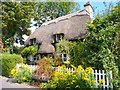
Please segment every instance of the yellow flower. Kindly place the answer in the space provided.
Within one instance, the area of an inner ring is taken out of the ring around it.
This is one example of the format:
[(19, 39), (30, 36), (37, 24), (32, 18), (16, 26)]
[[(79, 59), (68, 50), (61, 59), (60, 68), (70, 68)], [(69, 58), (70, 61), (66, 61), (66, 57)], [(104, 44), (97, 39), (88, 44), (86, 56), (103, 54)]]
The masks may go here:
[(100, 79), (99, 82), (100, 84), (104, 84), (105, 82), (105, 80), (104, 79)]
[(19, 71), (17, 66), (16, 66), (10, 71), (12, 72), (10, 72), (13, 77), (16, 78), (18, 74), (18, 70)]
[(90, 67), (87, 67), (85, 70), (85, 72), (89, 74), (93, 74), (92, 70), (94, 70)]
[(72, 80), (73, 84), (75, 81), (76, 80)]
[(80, 65), (79, 65), (77, 70), (80, 72), (84, 72), (84, 70), (82, 66)]
[(85, 81), (88, 81), (90, 79), (86, 77), (81, 78)]
[(84, 73), (82, 77), (83, 80), (88, 81), (89, 80), (88, 75), (87, 73)]
[(96, 80), (92, 80), (92, 84), (93, 83), (97, 84), (97, 81)]
[(78, 88), (79, 86), (77, 84), (75, 88)]
[(12, 76), (15, 72), (15, 69), (13, 68), (11, 71)]
[(22, 78), (23, 82), (24, 81), (28, 79), (25, 77)]
[(73, 84), (75, 81), (76, 80), (72, 80), (71, 84)]
[(70, 66), (75, 69), (77, 68), (73, 65)]
[(66, 64), (70, 64), (70, 61), (68, 60), (67, 59)]

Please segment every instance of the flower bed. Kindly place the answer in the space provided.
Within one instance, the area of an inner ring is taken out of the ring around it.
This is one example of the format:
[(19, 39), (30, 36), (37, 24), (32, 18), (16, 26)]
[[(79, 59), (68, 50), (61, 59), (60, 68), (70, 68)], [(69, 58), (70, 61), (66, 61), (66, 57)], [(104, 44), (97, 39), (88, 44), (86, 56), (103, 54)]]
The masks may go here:
[(95, 80), (94, 76), (92, 72), (92, 68), (90, 67), (89, 67), (85, 69), (80, 65), (81, 66), (77, 66), (79, 67), (72, 73), (70, 71), (69, 72), (65, 66), (60, 66), (57, 68), (62, 68), (63, 70), (62, 72), (56, 71), (54, 72), (52, 77), (49, 82), (50, 83), (42, 83), (41, 86), (43, 88), (63, 88), (67, 89), (80, 88), (94, 88), (96, 87), (96, 83), (97, 83)]
[(21, 64), (21, 66), (16, 65), (11, 71), (11, 76), (17, 80), (17, 82), (21, 83), (24, 82), (32, 82), (33, 80), (32, 76), (32, 72), (27, 64)]

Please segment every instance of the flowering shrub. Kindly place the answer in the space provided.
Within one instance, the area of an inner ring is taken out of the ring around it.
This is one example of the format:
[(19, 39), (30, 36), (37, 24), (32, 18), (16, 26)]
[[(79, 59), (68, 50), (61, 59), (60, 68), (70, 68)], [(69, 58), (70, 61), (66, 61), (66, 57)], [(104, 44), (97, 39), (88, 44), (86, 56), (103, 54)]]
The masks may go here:
[(20, 67), (16, 65), (11, 71), (11, 75), (20, 83), (25, 82), (31, 82), (32, 80), (32, 72), (27, 64), (21, 64), (21, 66)]
[(78, 68), (74, 71), (76, 72), (73, 72), (72, 76), (73, 74), (73, 79), (74, 83), (73, 81), (72, 86), (74, 88), (95, 88), (95, 84), (97, 83), (95, 80), (94, 76), (92, 72), (92, 68), (90, 67), (88, 67), (85, 69), (84, 70), (82, 66), (78, 66)]
[(58, 68), (62, 70), (63, 71), (55, 71), (52, 78), (51, 79), (47, 85), (47, 83), (45, 84), (40, 85), (43, 87), (41, 88), (64, 88), (68, 89), (79, 88), (93, 88), (97, 87), (95, 86), (97, 82), (95, 81), (94, 76), (92, 72), (92, 68), (91, 67), (87, 67), (85, 70), (80, 64), (77, 69), (72, 73), (68, 70), (67, 69), (65, 66), (59, 66)]
[(53, 63), (52, 58), (47, 58), (45, 57), (43, 58), (37, 62), (37, 66), (36, 73), (34, 74), (38, 75), (39, 79), (44, 79), (44, 81), (46, 81), (51, 78), (52, 74), (54, 70), (53, 66), (52, 68)]

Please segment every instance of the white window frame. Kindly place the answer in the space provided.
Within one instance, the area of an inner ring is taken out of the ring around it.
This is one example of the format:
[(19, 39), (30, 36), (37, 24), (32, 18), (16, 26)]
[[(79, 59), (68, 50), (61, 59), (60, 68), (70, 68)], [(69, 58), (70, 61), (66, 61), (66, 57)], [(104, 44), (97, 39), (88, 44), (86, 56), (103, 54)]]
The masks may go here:
[(29, 58), (30, 61), (33, 62), (37, 61), (38, 56), (36, 56), (30, 55)]
[[(62, 62), (65, 63), (66, 63), (66, 61), (68, 61), (70, 59), (68, 54), (64, 53), (60, 54), (62, 55)], [(66, 57), (63, 56), (66, 55)], [(65, 59), (66, 59), (66, 60), (65, 60)]]
[(33, 61), (33, 56), (31, 55), (30, 54), (29, 59), (32, 63), (34, 60)]
[(32, 40), (31, 38), (30, 44), (32, 45), (36, 45), (36, 39), (34, 37)]
[(37, 61), (38, 57), (39, 56), (33, 56), (33, 60), (36, 61)]
[(61, 34), (56, 34), (55, 37), (55, 41), (58, 42), (63, 38), (63, 35)]

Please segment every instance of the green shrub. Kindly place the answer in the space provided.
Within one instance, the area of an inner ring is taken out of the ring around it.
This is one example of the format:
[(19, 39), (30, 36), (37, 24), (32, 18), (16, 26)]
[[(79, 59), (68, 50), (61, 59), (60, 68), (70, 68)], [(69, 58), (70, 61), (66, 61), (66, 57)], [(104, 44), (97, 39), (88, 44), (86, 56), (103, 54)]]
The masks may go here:
[(1, 62), (2, 68), (2, 75), (5, 76), (9, 77), (10, 73), (10, 71), (14, 66), (15, 68), (16, 63), (20, 63), (24, 60), (23, 59), (20, 55), (13, 54), (3, 53), (2, 56), (2, 64)]
[(18, 66), (16, 65), (11, 71), (12, 78), (13, 76), (17, 81), (18, 82), (20, 83), (25, 82), (32, 82), (33, 80), (32, 76), (32, 72), (27, 64), (20, 64), (20, 66)]
[(25, 63), (30, 63), (28, 62), (27, 61), (29, 56), (31, 55), (35, 56), (33, 55), (36, 55), (38, 50), (38, 46), (28, 46), (30, 47), (25, 47), (21, 52), (22, 57), (24, 58), (23, 61)]
[(22, 53), (20, 52), (25, 48), (22, 46), (14, 46), (13, 49), (13, 53), (18, 54)]
[(25, 47), (21, 53), (22, 57), (26, 57), (25, 58), (30, 55), (31, 55), (35, 56), (33, 55), (37, 54), (37, 50), (38, 50), (37, 46), (28, 46), (30, 47)]

